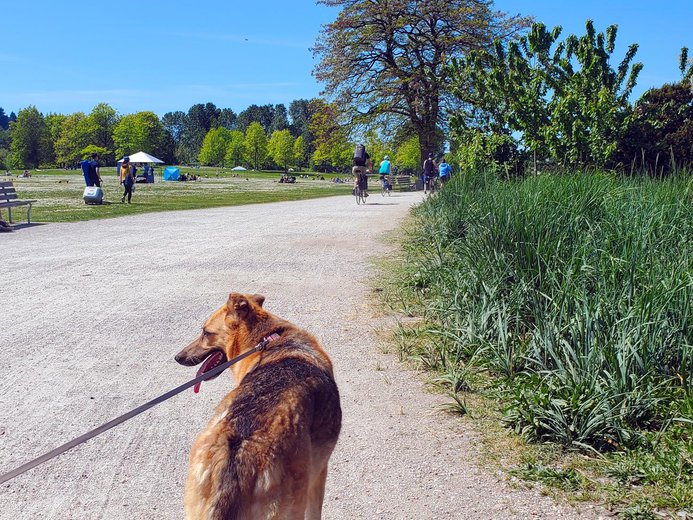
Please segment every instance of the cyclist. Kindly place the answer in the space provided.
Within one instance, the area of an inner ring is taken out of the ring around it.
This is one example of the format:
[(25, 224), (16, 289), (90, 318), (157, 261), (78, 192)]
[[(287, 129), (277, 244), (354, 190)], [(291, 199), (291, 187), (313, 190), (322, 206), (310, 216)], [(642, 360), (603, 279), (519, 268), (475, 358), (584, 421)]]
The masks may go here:
[(366, 151), (364, 145), (360, 144), (356, 146), (353, 160), (352, 175), (354, 175), (354, 189), (362, 189), (365, 198), (368, 196), (368, 181), (367, 174), (371, 164), (369, 155)]
[(426, 194), (428, 189), (432, 191), (433, 187), (432, 184), (434, 175), (437, 168), (434, 160), (433, 159), (432, 154), (429, 154), (427, 159), (423, 162), (423, 172), (422, 177), (424, 190), (424, 194)]
[(385, 155), (383, 160), (380, 164), (379, 173), (379, 178), (384, 189), (387, 186), (386, 181), (386, 176), (391, 174), (391, 164), (388, 155)]

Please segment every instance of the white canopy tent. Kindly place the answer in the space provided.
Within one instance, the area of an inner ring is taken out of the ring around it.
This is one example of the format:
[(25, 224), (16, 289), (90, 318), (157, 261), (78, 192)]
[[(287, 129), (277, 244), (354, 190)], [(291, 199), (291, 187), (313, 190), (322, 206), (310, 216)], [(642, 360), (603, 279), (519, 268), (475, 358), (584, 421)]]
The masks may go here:
[(133, 163), (157, 163), (161, 164), (165, 162), (153, 156), (142, 151), (136, 153), (129, 156), (130, 162)]

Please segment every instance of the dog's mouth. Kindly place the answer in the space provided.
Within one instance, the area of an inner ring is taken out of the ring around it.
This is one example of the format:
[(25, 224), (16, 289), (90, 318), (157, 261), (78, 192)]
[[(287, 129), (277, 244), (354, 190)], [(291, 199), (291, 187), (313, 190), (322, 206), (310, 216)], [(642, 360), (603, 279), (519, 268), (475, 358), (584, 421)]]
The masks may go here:
[[(226, 355), (221, 351), (215, 350), (207, 356), (198, 370), (196, 376), (196, 378), (212, 370), (227, 361)], [(201, 385), (201, 381), (194, 384), (194, 392), (198, 393)], [(220, 373), (203, 380), (208, 381), (214, 379), (222, 373)]]

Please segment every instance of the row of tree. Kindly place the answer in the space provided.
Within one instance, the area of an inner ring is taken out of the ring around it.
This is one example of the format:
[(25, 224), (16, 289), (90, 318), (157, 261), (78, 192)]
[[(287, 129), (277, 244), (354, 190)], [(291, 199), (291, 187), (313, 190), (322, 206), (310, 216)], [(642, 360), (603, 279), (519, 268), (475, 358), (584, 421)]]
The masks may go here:
[(122, 116), (106, 103), (99, 104), (88, 114), (79, 112), (67, 115), (50, 113), (44, 116), (33, 105), (6, 116), (4, 110), (0, 107), (0, 168), (34, 168), (40, 165), (65, 167), (75, 165), (86, 155), (97, 151), (105, 163), (114, 163), (117, 157), (138, 150), (146, 150), (160, 157), (169, 163), (197, 163), (204, 136), (212, 129), (220, 128), (244, 132), (254, 122), (258, 122), (266, 132), (289, 130), (310, 143), (313, 139), (306, 128), (311, 115), (308, 111), (309, 100), (292, 101), (289, 112), (283, 105), (250, 106), (238, 115), (229, 108), (219, 109), (212, 103), (194, 105), (186, 112), (170, 112), (160, 118), (152, 112), (145, 111)]
[[(212, 103), (194, 105), (188, 112), (170, 112), (160, 118), (152, 112), (145, 111), (121, 116), (106, 103), (97, 104), (89, 114), (78, 112), (70, 115), (56, 114), (42, 115), (34, 105), (22, 109), (17, 116), (8, 117), (6, 128), (0, 136), (0, 168), (35, 168), (39, 166), (71, 167), (92, 153), (98, 153), (104, 164), (114, 164), (117, 159), (135, 151), (144, 150), (171, 164), (199, 163), (205, 165), (234, 167), (242, 164), (254, 168), (311, 168), (322, 171), (347, 171), (351, 165), (354, 144), (345, 126), (340, 123), (340, 114), (336, 105), (318, 98), (311, 100), (299, 100), (292, 102), (288, 111), (281, 105), (252, 106), (237, 115), (229, 109), (219, 109)], [(366, 133), (365, 141), (374, 159), (382, 158), (387, 153), (397, 158), (400, 170), (415, 171), (419, 165), (418, 141), (405, 129), (386, 144), (375, 130)]]

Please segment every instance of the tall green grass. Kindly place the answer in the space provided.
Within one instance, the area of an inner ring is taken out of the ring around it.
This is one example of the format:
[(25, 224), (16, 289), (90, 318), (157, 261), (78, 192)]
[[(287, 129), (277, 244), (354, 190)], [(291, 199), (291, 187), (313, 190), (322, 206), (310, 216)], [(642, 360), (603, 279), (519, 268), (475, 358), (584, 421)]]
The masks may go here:
[(678, 427), (689, 434), (693, 388), (693, 187), (690, 176), (664, 180), (618, 178), (604, 174), (591, 173), (562, 176), (541, 176), (519, 181), (503, 181), (486, 174), (456, 176), (441, 193), (416, 209), (416, 230), (405, 241), (405, 261), (400, 300), (413, 301), (426, 321), (427, 342), (418, 342), (410, 355), (447, 374), (440, 378), (459, 389), (466, 386), (459, 379), (472, 368), (491, 374), (503, 402), (506, 423), (530, 439), (603, 452), (638, 447), (653, 440), (647, 433)]

